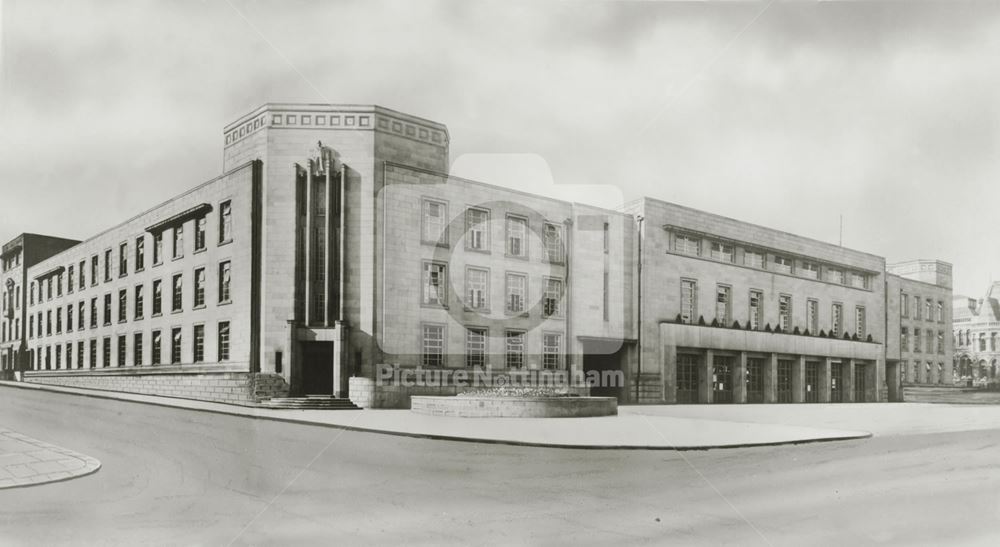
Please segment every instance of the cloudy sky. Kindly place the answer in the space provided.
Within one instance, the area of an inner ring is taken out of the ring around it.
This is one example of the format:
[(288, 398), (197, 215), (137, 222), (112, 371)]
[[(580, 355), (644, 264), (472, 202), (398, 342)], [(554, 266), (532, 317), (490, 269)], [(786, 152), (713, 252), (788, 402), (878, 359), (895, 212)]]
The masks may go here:
[[(835, 243), (842, 214), (844, 245), (897, 260), (937, 257), (955, 264), (955, 292), (978, 295), (1000, 270), (995, 209), (1000, 204), (998, 146), (1000, 114), (1000, 6), (983, 3), (797, 3), (537, 2), (206, 1), (148, 2), (1, 0), (0, 21), (0, 240), (28, 231), (82, 239), (220, 173), (223, 125), (264, 102), (374, 103), (447, 123), (457, 172), (493, 182), (531, 188), (554, 181), (553, 193), (575, 193), (588, 202), (647, 195)], [(593, 191), (569, 185), (612, 185), (612, 191)]]

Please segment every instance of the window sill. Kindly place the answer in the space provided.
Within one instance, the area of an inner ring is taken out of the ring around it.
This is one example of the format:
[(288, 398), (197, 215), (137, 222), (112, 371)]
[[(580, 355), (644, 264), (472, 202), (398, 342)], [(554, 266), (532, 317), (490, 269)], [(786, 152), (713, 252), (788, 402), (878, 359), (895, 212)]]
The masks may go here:
[(226, 301), (222, 301), (218, 302), (218, 306), (230, 305), (233, 303), (232, 300), (224, 300)]
[(171, 315), (175, 315), (183, 313), (184, 310), (182, 309), (174, 309), (171, 311)]
[(184, 255), (181, 255), (177, 256), (173, 256), (171, 260), (173, 261), (171, 262), (175, 262), (184, 258)]
[(469, 252), (477, 253), (481, 254), (488, 255), (492, 254), (491, 250), (487, 248), (483, 249), (472, 248), (470, 247), (465, 247), (465, 250)]
[(229, 239), (220, 241), (217, 245), (217, 247), (221, 247), (233, 243), (233, 239), (231, 238)]
[(206, 309), (206, 305), (204, 304), (200, 304), (202, 305), (196, 305), (192, 307), (192, 310), (199, 310)]
[(143, 267), (139, 268), (136, 268), (133, 272), (137, 274), (142, 272), (146, 269)]
[(207, 251), (207, 247), (202, 247), (204, 248), (196, 249), (194, 250), (192, 254), (194, 255), (204, 253)]
[(428, 241), (422, 239), (420, 244), (441, 248), (446, 248), (444, 249), (450, 248), (450, 244), (446, 242), (432, 241)]
[(449, 309), (447, 305), (442, 304), (426, 303), (421, 303), (420, 307), (427, 309), (440, 309), (445, 310)]
[(529, 261), (529, 256), (525, 255), (514, 255), (507, 253), (504, 254), (505, 258), (525, 261)]

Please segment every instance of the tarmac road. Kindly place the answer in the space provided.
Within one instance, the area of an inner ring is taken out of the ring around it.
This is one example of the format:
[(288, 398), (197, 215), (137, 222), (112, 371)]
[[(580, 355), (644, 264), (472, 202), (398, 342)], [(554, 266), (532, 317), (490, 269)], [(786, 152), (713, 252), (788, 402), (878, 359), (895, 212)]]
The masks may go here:
[(426, 440), (284, 423), (47, 392), (0, 388), (0, 425), (97, 458), (104, 464), (98, 473), (61, 483), (0, 491), (0, 545), (93, 544), (254, 545), (341, 544), (474, 544), (871, 545), (1000, 545), (1000, 430), (889, 436), (857, 441), (700, 452), (573, 450)]

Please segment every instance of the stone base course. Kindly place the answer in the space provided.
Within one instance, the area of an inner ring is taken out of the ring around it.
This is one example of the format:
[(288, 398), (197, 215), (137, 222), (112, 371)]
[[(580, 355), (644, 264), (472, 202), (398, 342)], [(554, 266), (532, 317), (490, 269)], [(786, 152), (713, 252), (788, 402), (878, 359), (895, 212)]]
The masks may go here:
[(411, 400), (411, 411), (419, 414), (473, 418), (567, 418), (609, 416), (617, 415), (617, 399), (613, 397), (472, 397), (447, 397), (413, 396)]
[(244, 405), (253, 405), (264, 399), (288, 396), (289, 387), (279, 374), (254, 374), (242, 372), (206, 373), (170, 373), (115, 375), (89, 375), (70, 372), (65, 374), (27, 375), (24, 382), (39, 384), (172, 397)]

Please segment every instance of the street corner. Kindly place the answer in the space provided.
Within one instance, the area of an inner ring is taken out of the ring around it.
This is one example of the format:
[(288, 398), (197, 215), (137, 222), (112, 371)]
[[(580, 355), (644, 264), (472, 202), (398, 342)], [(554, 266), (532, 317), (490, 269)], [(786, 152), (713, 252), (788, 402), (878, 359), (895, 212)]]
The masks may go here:
[(100, 469), (101, 463), (95, 458), (64, 448), (41, 441), (0, 426), (0, 489), (33, 486), (62, 481), (89, 475)]

